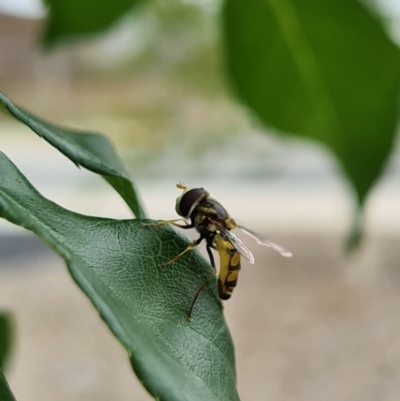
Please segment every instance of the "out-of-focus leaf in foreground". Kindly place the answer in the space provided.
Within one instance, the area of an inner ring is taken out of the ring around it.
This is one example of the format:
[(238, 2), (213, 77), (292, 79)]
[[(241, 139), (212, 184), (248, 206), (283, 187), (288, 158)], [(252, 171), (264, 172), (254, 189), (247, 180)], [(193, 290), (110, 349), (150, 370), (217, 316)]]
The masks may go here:
[(69, 41), (87, 36), (93, 34), (97, 34), (103, 32), (120, 19), (126, 13), (143, 0), (115, 0), (111, 1), (101, 0), (45, 0), (49, 8), (49, 14), (43, 40), (45, 46), (52, 46), (60, 42)]
[(236, 388), (234, 353), (230, 334), (225, 322), (214, 282), (202, 293), (193, 310), (193, 322), (188, 322), (187, 313), (196, 290), (211, 274), (211, 267), (199, 252), (190, 252), (175, 263), (163, 269), (158, 269), (158, 264), (168, 261), (187, 246), (189, 240), (169, 227), (142, 227), (143, 220), (115, 220), (85, 216), (69, 211), (42, 197), (5, 155), (0, 152), (0, 216), (35, 233), (65, 259), (71, 274), (76, 282), (86, 294), (114, 334), (123, 345), (130, 357), (132, 365), (139, 379), (152, 395), (162, 400), (178, 401), (182, 400), (233, 401), (238, 400)]
[(3, 401), (15, 401), (15, 399), (4, 376), (4, 375), (0, 370), (0, 400)]
[(10, 314), (4, 312), (0, 312), (0, 371), (5, 371), (6, 366), (10, 355), (12, 344), (12, 325), (11, 318)]
[(391, 149), (398, 118), (400, 71), (399, 49), (388, 37), (377, 17), (373, 15), (357, 0), (322, 1), (318, 0), (225, 0), (224, 25), (226, 42), (227, 65), (233, 84), (241, 98), (261, 119), (265, 124), (295, 135), (312, 138), (324, 143), (334, 152), (341, 162), (349, 179), (355, 187), (359, 203), (362, 204), (367, 193), (380, 174)]
[(125, 170), (124, 166), (113, 145), (109, 139), (102, 134), (87, 132), (82, 132), (68, 128), (58, 126), (45, 121), (11, 102), (5, 95), (0, 92), (0, 110), (6, 111), (13, 117), (26, 125), (30, 128), (37, 134), (57, 149), (74, 163), (102, 176), (120, 195), (138, 219), (146, 216), (145, 210), (140, 198), (140, 194), (130, 179)]

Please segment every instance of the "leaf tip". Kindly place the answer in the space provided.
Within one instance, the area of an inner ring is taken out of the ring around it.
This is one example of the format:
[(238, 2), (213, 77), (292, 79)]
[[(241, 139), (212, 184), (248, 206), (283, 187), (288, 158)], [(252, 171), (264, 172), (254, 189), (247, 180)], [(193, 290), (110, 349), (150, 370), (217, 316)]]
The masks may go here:
[(364, 235), (363, 214), (362, 209), (357, 209), (355, 213), (350, 233), (346, 239), (345, 252), (346, 255), (350, 255), (360, 248)]

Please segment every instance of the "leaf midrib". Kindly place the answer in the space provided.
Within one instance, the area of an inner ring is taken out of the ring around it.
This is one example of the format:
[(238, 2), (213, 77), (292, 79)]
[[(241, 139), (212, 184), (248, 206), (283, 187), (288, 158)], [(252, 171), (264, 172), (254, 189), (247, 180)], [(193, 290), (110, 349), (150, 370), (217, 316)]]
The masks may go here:
[[(264, 0), (274, 12), (278, 24), (281, 28), (282, 35), (292, 50), (293, 58), (304, 84), (304, 89), (309, 93), (309, 97), (313, 102), (315, 111), (319, 109), (321, 104), (323, 104), (326, 115), (329, 116), (330, 123), (330, 127), (323, 126), (319, 128), (321, 137), (323, 134), (328, 142), (336, 149), (342, 148), (342, 141), (337, 139), (343, 137), (343, 128), (338, 115), (335, 103), (330, 94), (321, 72), (317, 58), (304, 31), (301, 21), (289, 0)], [(291, 25), (295, 29), (290, 29)]]

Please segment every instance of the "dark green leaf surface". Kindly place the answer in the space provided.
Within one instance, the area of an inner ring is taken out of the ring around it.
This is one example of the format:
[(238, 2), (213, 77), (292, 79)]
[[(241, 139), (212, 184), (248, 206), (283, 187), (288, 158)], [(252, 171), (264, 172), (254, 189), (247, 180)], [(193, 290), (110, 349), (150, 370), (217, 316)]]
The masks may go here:
[(8, 313), (4, 312), (0, 312), (0, 371), (5, 371), (12, 345), (12, 336), (11, 317)]
[(400, 74), (399, 50), (387, 37), (380, 23), (356, 0), (323, 1), (319, 0), (226, 0), (224, 11), (225, 34), (227, 49), (227, 65), (235, 88), (242, 99), (267, 125), (297, 135), (316, 139), (327, 145), (339, 158), (350, 180), (355, 186), (359, 202), (362, 203), (370, 187), (378, 177), (391, 149), (397, 121)]
[(193, 322), (188, 322), (187, 315), (190, 304), (197, 289), (211, 273), (211, 267), (198, 251), (190, 252), (177, 262), (160, 270), (158, 264), (169, 260), (188, 245), (187, 238), (168, 227), (143, 227), (140, 220), (115, 220), (90, 217), (71, 212), (42, 197), (3, 153), (0, 153), (0, 216), (35, 233), (64, 258), (74, 279), (90, 299), (112, 331), (128, 352), (135, 372), (149, 392), (164, 401), (194, 400), (198, 401), (237, 400), (233, 344), (223, 316), (214, 281), (201, 295), (193, 311)]
[(33, 115), (12, 103), (5, 95), (0, 92), (0, 109), (6, 111), (12, 116), (29, 127), (37, 134), (57, 149), (74, 163), (102, 176), (120, 195), (138, 218), (146, 216), (145, 210), (140, 199), (139, 193), (125, 171), (123, 164), (110, 140), (101, 134), (88, 132), (81, 132), (68, 128), (60, 127), (45, 121)]
[(46, 46), (51, 46), (60, 42), (69, 41), (93, 34), (100, 33), (104, 31), (117, 21), (134, 6), (142, 1), (140, 0), (115, 0), (111, 1), (99, 0), (45, 0), (49, 7), (49, 15), (43, 41)]
[(15, 399), (2, 372), (0, 370), (0, 400), (3, 401), (15, 401)]

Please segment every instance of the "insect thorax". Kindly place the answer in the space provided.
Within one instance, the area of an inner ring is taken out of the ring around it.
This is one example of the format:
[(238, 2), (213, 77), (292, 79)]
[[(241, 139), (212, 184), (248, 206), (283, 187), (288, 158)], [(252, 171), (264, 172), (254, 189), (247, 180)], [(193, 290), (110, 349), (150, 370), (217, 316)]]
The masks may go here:
[(191, 218), (197, 231), (204, 237), (214, 237), (218, 230), (218, 225), (223, 227), (229, 230), (235, 227), (234, 223), (225, 209), (219, 202), (213, 199), (207, 198), (200, 202), (192, 213)]

